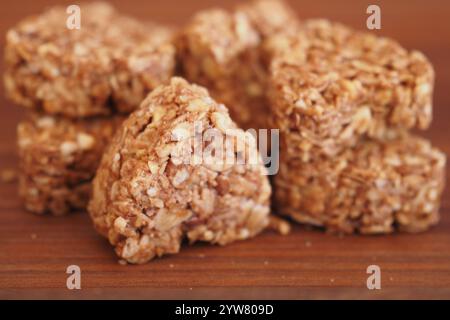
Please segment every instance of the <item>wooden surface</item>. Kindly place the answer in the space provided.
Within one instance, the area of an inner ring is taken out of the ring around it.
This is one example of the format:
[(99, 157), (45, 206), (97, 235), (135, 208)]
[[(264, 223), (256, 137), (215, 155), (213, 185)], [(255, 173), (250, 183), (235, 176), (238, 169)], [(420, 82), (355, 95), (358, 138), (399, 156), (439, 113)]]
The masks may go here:
[[(108, 243), (93, 231), (89, 218), (85, 213), (75, 214), (65, 217), (35, 216), (23, 210), (16, 193), (16, 184), (1, 183), (0, 191), (0, 298), (259, 298), (450, 298), (450, 190), (446, 189), (442, 206), (442, 222), (429, 232), (418, 235), (401, 234), (369, 237), (357, 236), (338, 237), (297, 226), (289, 236), (284, 237), (268, 232), (253, 240), (233, 244), (224, 248), (205, 245), (186, 246), (178, 255), (165, 257), (140, 266), (120, 266)], [(450, 4), (446, 1), (423, 1), (377, 1), (382, 10), (382, 29), (379, 33), (397, 38), (405, 47), (420, 49), (428, 55), (436, 68), (437, 76), (433, 127), (423, 135), (450, 155), (450, 135), (449, 131), (450, 103), (449, 91), (450, 83)], [(161, 1), (129, 1), (116, 3), (121, 10), (136, 16), (180, 25), (197, 9), (222, 4), (217, 1), (189, 1), (169, 0)], [(337, 20), (359, 28), (365, 28), (367, 1), (299, 1), (291, 0), (302, 18), (323, 17)], [(3, 91), (0, 91), (0, 170), (15, 168), (17, 161), (15, 150), (15, 127), (24, 111), (5, 100)], [(0, 46), (3, 51), (5, 31), (20, 19), (31, 13), (37, 13), (53, 1), (31, 1), (17, 0), (13, 2), (2, 1), (0, 5)], [(82, 272), (82, 290), (66, 290), (66, 267), (73, 264), (80, 265)], [(366, 288), (366, 267), (373, 264), (379, 265), (382, 273), (382, 289), (370, 291)], [(221, 1), (230, 7), (232, 1)]]

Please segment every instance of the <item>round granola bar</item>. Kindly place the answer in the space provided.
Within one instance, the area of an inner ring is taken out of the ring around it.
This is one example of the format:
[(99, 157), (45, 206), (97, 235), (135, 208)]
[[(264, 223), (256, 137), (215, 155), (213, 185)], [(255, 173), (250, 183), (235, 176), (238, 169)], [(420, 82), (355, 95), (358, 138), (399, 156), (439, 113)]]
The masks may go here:
[(109, 240), (119, 257), (131, 263), (144, 263), (157, 256), (178, 252), (183, 239), (187, 238), (190, 242), (201, 241), (224, 245), (236, 240), (249, 238), (259, 233), (268, 225), (270, 186), (258, 154), (256, 162), (246, 161), (242, 162), (220, 161), (219, 150), (208, 153), (212, 144), (221, 141), (205, 137), (212, 132), (223, 135), (230, 142), (222, 155), (243, 156), (236, 147), (240, 143), (245, 143), (245, 155), (257, 153), (252, 136), (237, 128), (230, 118), (226, 106), (217, 103), (209, 97), (207, 90), (199, 86), (189, 84), (181, 78), (173, 78), (169, 85), (156, 88), (142, 103), (140, 107), (125, 121), (104, 155), (93, 184), (93, 197), (89, 205), (89, 212), (97, 230)]

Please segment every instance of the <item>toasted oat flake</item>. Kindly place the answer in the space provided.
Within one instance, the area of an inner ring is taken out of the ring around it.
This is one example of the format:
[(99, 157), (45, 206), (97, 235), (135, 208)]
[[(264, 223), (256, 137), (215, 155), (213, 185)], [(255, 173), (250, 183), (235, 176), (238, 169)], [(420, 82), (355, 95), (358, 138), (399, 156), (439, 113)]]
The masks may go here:
[(77, 142), (81, 149), (87, 150), (90, 149), (94, 146), (95, 142), (95, 138), (91, 135), (82, 132), (77, 135)]
[(147, 195), (151, 197), (153, 197), (157, 195), (158, 193), (158, 189), (155, 187), (150, 187), (152, 188), (148, 188), (147, 191)]
[(178, 171), (175, 175), (172, 180), (173, 185), (176, 187), (178, 186), (188, 179), (189, 175), (189, 172), (185, 169), (181, 169), (183, 170)]
[(63, 156), (69, 156), (75, 152), (78, 148), (78, 146), (75, 142), (69, 141), (67, 141), (62, 143), (60, 149)]

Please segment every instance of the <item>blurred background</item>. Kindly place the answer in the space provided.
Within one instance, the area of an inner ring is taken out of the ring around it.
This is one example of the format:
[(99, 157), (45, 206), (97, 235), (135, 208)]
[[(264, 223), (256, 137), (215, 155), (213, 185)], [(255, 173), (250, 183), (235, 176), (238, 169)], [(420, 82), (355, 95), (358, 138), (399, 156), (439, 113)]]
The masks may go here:
[[(450, 2), (446, 0), (398, 0), (394, 1), (332, 0), (317, 0), (313, 1), (295, 0), (287, 0), (302, 19), (313, 18), (326, 18), (344, 23), (358, 29), (366, 29), (367, 7), (371, 4), (380, 5), (382, 30), (371, 31), (382, 35), (394, 38), (404, 46), (410, 49), (417, 49), (425, 53), (430, 59), (435, 67), (437, 75), (436, 79), (434, 111), (435, 119), (430, 130), (423, 134), (432, 139), (435, 144), (450, 153), (449, 144), (444, 143), (450, 139), (450, 134), (442, 134), (448, 127), (450, 116), (450, 95), (448, 94), (450, 82)], [(147, 19), (178, 26), (182, 26), (192, 14), (201, 9), (217, 6), (227, 8), (233, 7), (240, 0), (166, 0), (162, 1), (154, 0), (115, 0), (110, 2), (121, 11), (143, 20)], [(0, 1), (0, 8), (1, 15), (0, 22), (0, 51), (3, 51), (4, 41), (6, 31), (21, 19), (29, 15), (41, 13), (46, 7), (58, 4), (66, 6), (72, 4), (82, 4), (84, 1), (26, 0), (16, 0), (14, 1)], [(0, 115), (12, 118), (19, 117), (22, 112), (21, 108), (12, 108), (4, 98), (3, 86), (0, 88)], [(2, 130), (2, 139), (14, 140), (15, 121), (7, 121), (6, 125), (11, 130)], [(2, 66), (0, 61), (0, 72)]]

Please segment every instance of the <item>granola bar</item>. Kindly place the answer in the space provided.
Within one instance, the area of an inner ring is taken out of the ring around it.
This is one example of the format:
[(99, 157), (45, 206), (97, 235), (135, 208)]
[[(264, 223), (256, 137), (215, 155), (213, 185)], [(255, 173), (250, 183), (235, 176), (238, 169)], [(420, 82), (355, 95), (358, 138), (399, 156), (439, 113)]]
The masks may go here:
[(299, 222), (323, 227), (334, 232), (348, 233), (359, 232), (365, 234), (390, 233), (395, 230), (414, 232), (424, 231), (438, 222), (440, 199), (445, 184), (445, 154), (432, 147), (428, 141), (413, 135), (404, 133), (395, 139), (383, 141), (367, 140), (360, 141), (354, 148), (348, 148), (334, 157), (322, 157), (312, 162), (305, 162), (299, 157), (284, 155), (279, 173), (274, 179), (275, 199), (279, 212), (290, 217)]
[[(271, 188), (255, 146), (253, 136), (237, 128), (230, 118), (226, 107), (215, 102), (204, 88), (191, 84), (180, 78), (173, 78), (169, 85), (156, 88), (129, 117), (114, 138), (104, 155), (93, 184), (93, 196), (89, 206), (89, 211), (95, 227), (113, 245), (118, 256), (130, 263), (145, 263), (155, 257), (178, 252), (183, 238), (187, 238), (190, 242), (203, 241), (221, 245), (255, 236), (269, 224), (269, 217)], [(247, 152), (258, 155), (256, 163), (239, 163), (223, 161), (206, 161), (205, 152), (195, 152), (195, 146), (204, 150), (210, 144), (206, 138), (207, 128), (231, 138), (230, 150), (233, 156), (238, 141), (245, 144)]]
[(91, 182), (101, 158), (105, 146), (109, 141), (117, 128), (123, 120), (121, 116), (75, 120), (59, 117), (32, 113), (26, 120), (19, 123), (18, 130), (19, 166), (19, 193), (27, 210), (40, 214), (49, 212), (55, 215), (61, 215), (77, 209), (85, 209), (90, 195)]
[(299, 21), (297, 16), (293, 9), (283, 0), (253, 0), (240, 3), (235, 9), (236, 12), (244, 14), (249, 20), (252, 26), (258, 33), (263, 40), (266, 38), (276, 34), (295, 34), (299, 26)]
[(269, 95), (273, 125), (279, 129), (291, 148), (296, 148), (291, 152), (300, 154), (305, 162), (312, 160), (319, 155), (332, 156), (357, 143), (363, 135), (381, 139), (394, 135), (399, 130), (416, 128), (425, 129), (429, 126), (432, 116), (432, 98), (434, 75), (433, 67), (422, 53), (415, 51), (407, 51), (395, 41), (364, 32), (357, 32), (340, 24), (322, 20), (305, 21), (296, 35), (276, 35), (266, 42), (264, 48), (265, 54), (271, 56)]
[(7, 95), (17, 104), (35, 110), (57, 115), (63, 115), (72, 118), (112, 114), (117, 112), (128, 113), (135, 109), (151, 89), (162, 83), (167, 82), (174, 73), (175, 59), (175, 47), (170, 44), (172, 33), (170, 29), (150, 23), (142, 23), (118, 13), (109, 5), (104, 3), (81, 4), (81, 29), (67, 29), (66, 22), (68, 15), (63, 7), (55, 7), (38, 16), (34, 16), (24, 20), (8, 32), (6, 38), (4, 83)]
[(232, 12), (220, 9), (205, 10), (194, 16), (177, 38), (177, 46), (183, 74), (188, 80), (206, 86), (214, 98), (224, 103), (229, 107), (232, 118), (243, 128), (267, 128), (266, 119), (269, 113), (265, 93), (267, 73), (265, 65), (262, 60), (260, 49), (265, 38), (272, 34), (294, 31), (298, 23), (296, 17), (284, 2), (275, 0), (258, 0), (239, 6)]

